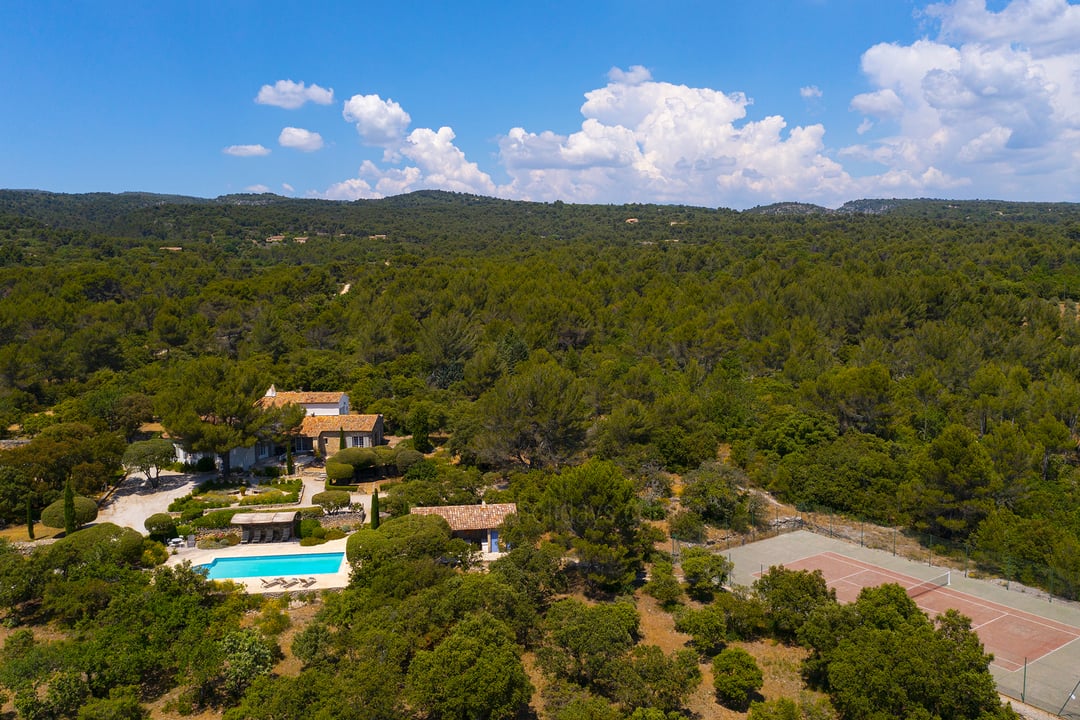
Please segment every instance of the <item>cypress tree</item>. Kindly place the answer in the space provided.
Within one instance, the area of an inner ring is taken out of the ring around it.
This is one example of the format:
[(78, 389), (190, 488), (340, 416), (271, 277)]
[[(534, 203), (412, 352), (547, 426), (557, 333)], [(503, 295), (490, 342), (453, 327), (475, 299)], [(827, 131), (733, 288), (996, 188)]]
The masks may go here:
[(26, 500), (26, 520), (28, 536), (30, 540), (35, 539), (34, 528), (34, 523), (31, 498), (28, 494)]
[(287, 475), (291, 476), (291, 475), (295, 474), (295, 465), (292, 450), (292, 441), (291, 438), (288, 442), (286, 456), (286, 465)]
[(70, 480), (65, 487), (64, 496), (64, 513), (65, 535), (69, 536), (75, 532), (76, 528), (76, 521), (75, 510), (74, 493)]
[(373, 530), (379, 528), (379, 503), (378, 488), (376, 487), (373, 493), (371, 503), (371, 527)]
[(346, 445), (346, 438), (344, 430), (342, 426), (339, 430), (339, 451), (345, 449)]

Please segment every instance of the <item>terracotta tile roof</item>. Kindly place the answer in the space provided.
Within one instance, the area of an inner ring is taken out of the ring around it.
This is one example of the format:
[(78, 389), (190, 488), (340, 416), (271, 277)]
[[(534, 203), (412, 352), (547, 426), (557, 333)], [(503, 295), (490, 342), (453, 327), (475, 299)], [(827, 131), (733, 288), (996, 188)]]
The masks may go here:
[(344, 393), (340, 392), (289, 392), (277, 391), (275, 396), (265, 396), (260, 401), (265, 405), (279, 407), (288, 403), (292, 403), (300, 405), (325, 404), (338, 405)]
[(301, 426), (301, 434), (307, 437), (317, 437), (323, 433), (336, 432), (343, 429), (348, 432), (373, 432), (382, 416), (377, 414), (362, 415), (358, 414), (350, 414), (346, 415), (306, 416), (303, 420)]
[(507, 516), (516, 512), (516, 503), (499, 503), (493, 504), (428, 507), (417, 507), (410, 510), (410, 514), (427, 515), (438, 515), (446, 519), (452, 530), (457, 531), (476, 530), (496, 528), (501, 525)]

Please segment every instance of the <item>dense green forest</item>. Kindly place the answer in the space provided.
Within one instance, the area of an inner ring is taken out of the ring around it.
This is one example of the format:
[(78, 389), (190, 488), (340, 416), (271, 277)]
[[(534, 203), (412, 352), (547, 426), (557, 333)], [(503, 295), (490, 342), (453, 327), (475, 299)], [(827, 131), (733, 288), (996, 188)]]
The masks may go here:
[[(300, 646), (310, 684), (284, 679), (208, 693), (228, 675), (227, 653), (263, 640), (233, 626), (243, 608), (205, 588), (190, 599), (221, 619), (200, 658), (156, 658), (163, 679), (152, 689), (128, 675), (82, 689), (105, 702), (115, 688), (146, 698), (179, 681), (195, 689), (186, 702), (240, 704), (237, 717), (263, 717), (289, 694), (351, 692), (370, 717), (401, 717), (400, 698), (379, 688), (407, 687), (410, 707), (431, 717), (490, 717), (431, 691), (448, 667), (477, 667), (477, 653), (503, 667), (513, 667), (522, 647), (539, 648), (560, 718), (597, 717), (600, 702), (619, 718), (644, 708), (678, 711), (682, 689), (656, 689), (682, 660), (635, 647), (636, 621), (623, 612), (625, 654), (593, 669), (583, 651), (567, 647), (586, 610), (552, 597), (574, 581), (597, 596), (614, 597), (631, 587), (654, 542), (639, 517), (664, 518), (683, 539), (700, 539), (703, 525), (744, 528), (763, 520), (748, 488), (767, 490), (784, 501), (921, 532), (990, 564), (1008, 556), (1010, 568), (1073, 598), (1080, 593), (1080, 510), (1075, 502), (1080, 383), (1080, 205), (928, 201), (855, 201), (837, 211), (785, 204), (747, 211), (652, 205), (590, 206), (512, 202), (435, 191), (355, 204), (235, 195), (213, 201), (141, 194), (78, 196), (0, 190), (0, 431), (31, 442), (0, 453), (0, 520), (20, 524), (60, 497), (67, 482), (90, 494), (112, 483), (140, 423), (167, 415), (179, 389), (197, 386), (212, 371), (250, 389), (347, 390), (355, 410), (383, 413), (390, 434), (411, 435), (417, 448), (439, 438), (461, 464), (412, 476), (395, 488), (391, 504), (514, 498), (522, 510), (520, 553), (482, 581), (411, 553), (400, 537), (423, 535), (437, 557), (449, 552), (433, 529), (406, 526), (381, 532), (367, 570), (383, 569), (333, 601)], [(55, 581), (11, 590), (10, 602), (79, 627), (114, 612), (85, 578), (77, 602), (60, 602)], [(198, 583), (173, 571), (128, 575), (136, 556), (101, 561), (145, 596), (163, 583)], [(539, 542), (547, 532), (578, 554), (580, 574), (565, 578)], [(400, 627), (418, 597), (444, 602), (442, 625)], [(901, 599), (880, 595), (866, 601), (892, 606), (880, 632), (908, 633), (913, 614)], [(518, 708), (529, 683), (510, 672), (487, 707)], [(956, 618), (917, 630), (931, 643), (966, 637)], [(836, 689), (829, 675), (834, 649), (811, 645), (819, 687)], [(480, 582), (505, 583), (505, 605), (476, 607)], [(987, 705), (973, 709), (932, 710), (929, 716), (976, 717)], [(379, 674), (357, 647), (379, 648)], [(832, 694), (844, 717), (862, 717), (844, 698)], [(836, 613), (819, 619), (861, 633)], [(34, 560), (47, 569), (64, 566), (53, 556)]]

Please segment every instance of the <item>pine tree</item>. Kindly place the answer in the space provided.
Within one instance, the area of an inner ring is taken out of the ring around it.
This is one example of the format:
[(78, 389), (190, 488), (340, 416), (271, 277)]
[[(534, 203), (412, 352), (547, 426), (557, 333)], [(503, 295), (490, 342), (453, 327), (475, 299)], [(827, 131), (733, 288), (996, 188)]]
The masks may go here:
[(378, 488), (376, 487), (373, 492), (371, 503), (371, 528), (374, 530), (379, 528), (379, 503)]

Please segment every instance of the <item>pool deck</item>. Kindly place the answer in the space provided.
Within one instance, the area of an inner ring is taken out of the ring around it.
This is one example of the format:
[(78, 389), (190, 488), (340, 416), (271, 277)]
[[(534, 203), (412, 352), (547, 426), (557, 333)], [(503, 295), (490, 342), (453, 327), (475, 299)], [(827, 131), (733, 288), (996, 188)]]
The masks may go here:
[[(332, 552), (345, 552), (346, 537), (319, 545), (303, 547), (296, 541), (271, 543), (243, 544), (221, 549), (210, 549), (182, 548), (168, 559), (166, 565), (177, 565), (186, 561), (194, 565), (208, 564), (217, 559), (278, 555), (311, 555)], [(346, 587), (349, 581), (349, 564), (344, 562), (337, 573), (290, 576), (283, 576), (287, 579), (306, 577), (314, 578), (316, 582), (306, 587), (298, 585), (287, 589), (279, 587), (264, 587), (259, 577), (230, 579), (230, 581), (244, 587), (249, 593), (258, 594), (289, 592), (308, 592), (326, 589), (338, 589)], [(267, 580), (279, 576), (268, 576)]]

